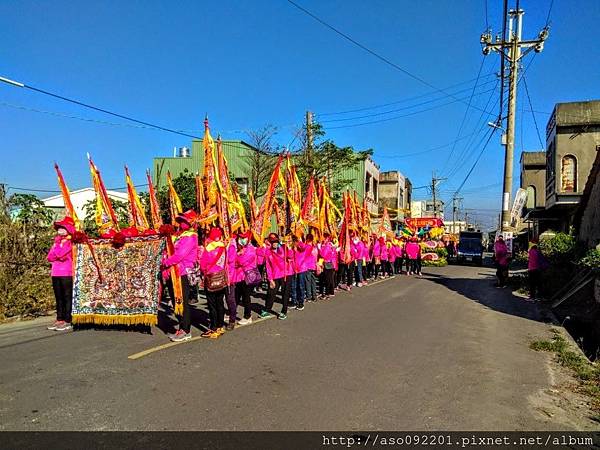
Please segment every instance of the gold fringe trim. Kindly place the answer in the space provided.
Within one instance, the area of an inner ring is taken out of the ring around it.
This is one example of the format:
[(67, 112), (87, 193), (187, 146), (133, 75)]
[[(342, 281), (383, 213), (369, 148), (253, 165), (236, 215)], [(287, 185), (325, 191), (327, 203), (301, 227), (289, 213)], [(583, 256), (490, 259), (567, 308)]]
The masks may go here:
[(147, 326), (157, 325), (157, 315), (151, 314), (123, 315), (86, 314), (73, 314), (72, 319), (72, 323), (79, 324), (117, 325), (149, 325)]

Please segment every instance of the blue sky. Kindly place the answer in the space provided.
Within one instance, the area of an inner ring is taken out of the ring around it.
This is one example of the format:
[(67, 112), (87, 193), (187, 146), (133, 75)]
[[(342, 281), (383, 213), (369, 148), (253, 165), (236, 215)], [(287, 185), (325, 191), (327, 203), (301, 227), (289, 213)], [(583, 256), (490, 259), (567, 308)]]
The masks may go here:
[[(481, 129), (487, 120), (472, 108), (459, 136), (458, 132), (466, 107), (461, 102), (440, 106), (452, 100), (373, 57), (282, 0), (222, 1), (142, 1), (64, 2), (12, 1), (0, 3), (0, 75), (44, 89), (164, 126), (201, 133), (204, 114), (209, 113), (213, 130), (227, 139), (245, 139), (244, 131), (269, 123), (279, 126), (278, 142), (286, 144), (308, 108), (329, 128), (327, 136), (340, 145), (351, 145), (358, 149), (373, 148), (382, 170), (400, 170), (418, 186), (427, 184), (433, 170), (449, 179), (440, 185), (444, 198), (461, 183), (480, 150), (480, 133), (469, 148), (469, 135)], [(90, 185), (85, 153), (91, 152), (109, 187), (124, 185), (122, 165), (128, 163), (135, 182), (142, 183), (153, 156), (170, 155), (174, 146), (190, 145), (188, 138), (148, 129), (33, 92), (0, 84), (0, 181), (20, 188), (57, 189), (51, 162), (58, 161), (72, 189)], [(363, 1), (329, 1), (297, 0), (301, 5), (371, 49), (440, 89), (474, 79), (483, 60), (478, 37), (486, 26), (485, 0)], [(597, 0), (554, 0), (551, 16), (551, 34), (544, 51), (532, 61), (525, 77), (535, 110), (550, 113), (556, 102), (598, 98), (600, 60), (596, 44), (600, 4)], [(464, 207), (478, 210), (482, 220), (491, 218), (499, 207), (502, 173), (502, 148), (495, 134), (464, 188)], [(524, 38), (534, 38), (545, 23), (551, 0), (521, 0), (524, 16)], [(491, 92), (500, 57), (494, 53), (485, 58), (473, 105), (481, 109), (491, 97), (490, 108), (498, 96)], [(518, 184), (519, 151), (539, 149), (540, 145), (530, 111), (517, 117), (515, 180)], [(487, 0), (487, 20), (495, 33), (500, 27), (502, 1)], [(473, 81), (447, 90), (462, 98), (469, 97)], [(393, 105), (347, 114), (323, 115), (400, 101)], [(518, 99), (519, 111), (530, 108), (522, 85)], [(536, 114), (542, 140), (549, 114)], [(466, 136), (456, 144), (452, 159), (447, 162), (452, 146), (422, 153)], [(355, 124), (391, 117), (388, 121), (360, 126)], [(70, 116), (108, 122), (112, 125), (63, 117)], [(414, 196), (425, 197), (427, 191), (419, 190)], [(376, 114), (368, 118), (343, 119)]]

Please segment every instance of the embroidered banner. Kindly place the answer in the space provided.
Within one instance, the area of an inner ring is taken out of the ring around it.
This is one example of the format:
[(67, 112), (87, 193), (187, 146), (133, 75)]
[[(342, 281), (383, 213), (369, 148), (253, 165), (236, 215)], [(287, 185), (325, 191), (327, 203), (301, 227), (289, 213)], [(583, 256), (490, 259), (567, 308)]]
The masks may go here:
[(73, 305), (73, 323), (90, 323), (106, 325), (116, 324), (129, 325), (141, 324), (154, 326), (157, 322), (157, 310), (160, 292), (159, 282), (160, 264), (165, 245), (165, 238), (158, 236), (129, 237), (121, 248), (115, 248), (111, 239), (90, 239), (102, 273), (99, 279), (90, 249), (85, 244), (76, 244), (74, 259), (75, 263)]

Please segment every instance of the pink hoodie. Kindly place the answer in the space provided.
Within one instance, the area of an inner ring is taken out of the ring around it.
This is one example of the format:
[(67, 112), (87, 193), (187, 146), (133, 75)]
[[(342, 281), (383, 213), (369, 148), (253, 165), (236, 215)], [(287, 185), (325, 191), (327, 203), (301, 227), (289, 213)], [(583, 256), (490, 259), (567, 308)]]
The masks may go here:
[(52, 263), (51, 272), (51, 276), (55, 277), (64, 276), (72, 276), (73, 274), (72, 247), (73, 248), (71, 240), (66, 237), (68, 236), (55, 236), (54, 243), (47, 256), (47, 260)]
[(285, 275), (287, 276), (291, 276), (295, 275), (296, 271), (296, 250), (294, 249), (290, 249), (290, 248), (286, 246), (284, 250), (285, 250), (286, 263), (285, 270)]
[(383, 245), (379, 240), (377, 240), (374, 245), (373, 250), (373, 256), (377, 258), (377, 257), (381, 259), (383, 261), (387, 261), (388, 259), (388, 250), (386, 245), (384, 241)]
[(218, 272), (224, 269), (226, 264), (226, 253), (224, 245), (220, 242), (221, 245), (214, 247), (212, 242), (208, 243), (205, 249), (202, 253), (200, 257), (200, 268), (203, 274), (210, 274)]
[(263, 246), (259, 246), (256, 250), (257, 261), (257, 265), (261, 265), (265, 263), (265, 256), (267, 248), (264, 244)]
[(309, 270), (316, 270), (316, 254), (313, 253), (314, 247), (312, 244), (306, 244), (299, 241), (295, 254), (295, 261), (296, 273), (303, 273)]
[(362, 251), (360, 244), (361, 244), (361, 240), (355, 243), (354, 240), (351, 243), (351, 250), (350, 250), (353, 262), (358, 260), (361, 259)]
[(419, 244), (416, 242), (408, 242), (405, 249), (406, 253), (407, 254), (409, 259), (413, 260), (414, 259), (418, 259), (419, 253), (420, 255), (420, 249), (421, 251)]
[(322, 258), (325, 263), (334, 263), (337, 259), (337, 254), (335, 249), (333, 245), (329, 240), (321, 245), (319, 252), (319, 257)]
[(176, 237), (174, 243), (175, 251), (173, 255), (164, 259), (163, 264), (165, 267), (178, 266), (180, 275), (186, 275), (188, 270), (193, 268), (198, 256), (198, 238), (195, 232), (188, 230)]
[(227, 248), (227, 269), (229, 285), (234, 284), (237, 275), (236, 270), (237, 244), (235, 239), (231, 239), (229, 244)]
[(286, 276), (286, 266), (284, 246), (280, 245), (275, 251), (271, 248), (266, 248), (265, 253), (267, 276), (269, 281), (280, 279)]
[(244, 280), (246, 272), (257, 267), (257, 249), (252, 244), (248, 244), (238, 250), (235, 256), (235, 271), (234, 282), (236, 283)]
[(509, 256), (508, 248), (504, 240), (497, 240), (494, 245), (494, 250), (496, 262), (501, 266), (509, 266)]

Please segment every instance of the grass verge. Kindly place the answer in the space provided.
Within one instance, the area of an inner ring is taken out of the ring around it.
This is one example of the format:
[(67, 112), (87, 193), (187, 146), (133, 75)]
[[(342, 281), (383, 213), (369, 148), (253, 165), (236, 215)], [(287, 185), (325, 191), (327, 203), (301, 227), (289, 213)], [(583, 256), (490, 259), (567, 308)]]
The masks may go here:
[(550, 330), (553, 334), (552, 340), (541, 340), (535, 341), (530, 344), (530, 348), (536, 351), (542, 351), (553, 352), (558, 363), (572, 370), (575, 377), (579, 382), (580, 391), (591, 398), (592, 409), (597, 413), (600, 413), (600, 365), (597, 363), (591, 363), (585, 357), (571, 349), (571, 345), (561, 334), (558, 330), (554, 328)]

